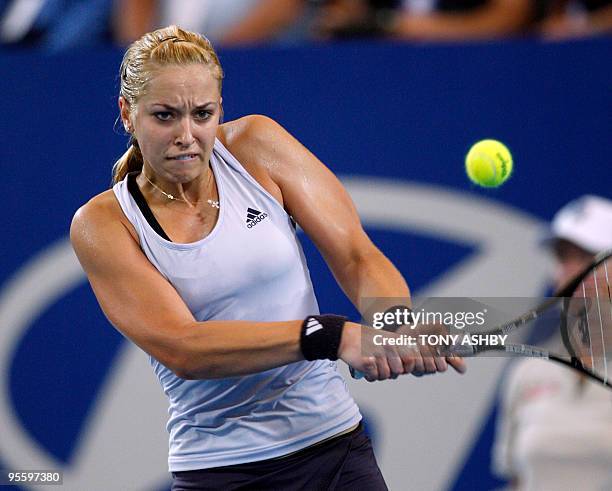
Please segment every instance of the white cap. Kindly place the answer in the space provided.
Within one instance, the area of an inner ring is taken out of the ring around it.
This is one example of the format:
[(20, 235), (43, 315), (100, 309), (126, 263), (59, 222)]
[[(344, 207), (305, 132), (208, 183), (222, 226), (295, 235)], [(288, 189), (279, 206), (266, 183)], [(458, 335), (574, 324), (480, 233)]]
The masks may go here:
[(612, 201), (595, 195), (586, 195), (570, 202), (558, 211), (554, 216), (548, 236), (544, 242), (550, 243), (556, 239), (565, 239), (587, 251), (595, 254), (603, 250), (612, 248)]

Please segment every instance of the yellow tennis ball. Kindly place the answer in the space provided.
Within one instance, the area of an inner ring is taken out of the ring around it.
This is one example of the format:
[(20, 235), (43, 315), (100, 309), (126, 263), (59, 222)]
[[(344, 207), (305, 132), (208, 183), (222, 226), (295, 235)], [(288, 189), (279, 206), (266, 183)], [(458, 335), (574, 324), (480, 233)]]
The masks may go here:
[(513, 163), (512, 156), (508, 148), (502, 143), (496, 140), (487, 139), (478, 142), (473, 145), (468, 152), (465, 159), (466, 172), (471, 181), (480, 186), (489, 188), (501, 186), (511, 175), (513, 167)]

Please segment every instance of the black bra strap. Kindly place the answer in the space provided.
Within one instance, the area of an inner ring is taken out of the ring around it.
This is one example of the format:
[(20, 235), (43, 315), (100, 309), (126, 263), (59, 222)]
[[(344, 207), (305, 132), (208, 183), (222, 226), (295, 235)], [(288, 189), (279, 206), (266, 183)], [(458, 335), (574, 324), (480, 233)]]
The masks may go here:
[(136, 181), (136, 177), (141, 172), (135, 171), (137, 172), (132, 172), (127, 175), (127, 179), (128, 189), (148, 223), (155, 231), (159, 235), (167, 241), (171, 241), (153, 214)]

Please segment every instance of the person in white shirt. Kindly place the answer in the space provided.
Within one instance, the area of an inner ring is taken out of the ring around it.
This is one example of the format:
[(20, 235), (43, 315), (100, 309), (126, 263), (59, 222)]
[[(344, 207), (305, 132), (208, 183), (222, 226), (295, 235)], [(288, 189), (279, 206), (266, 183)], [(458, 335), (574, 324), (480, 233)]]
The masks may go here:
[[(537, 359), (524, 359), (514, 363), (501, 389), (502, 399), (493, 452), (493, 466), (496, 474), (509, 480), (512, 489), (529, 490), (612, 490), (612, 395), (611, 391), (566, 367)], [(554, 282), (558, 289), (589, 264), (597, 252), (612, 247), (612, 201), (600, 197), (587, 195), (569, 203), (556, 214), (551, 225), (550, 234), (545, 243), (555, 255), (556, 263)]]

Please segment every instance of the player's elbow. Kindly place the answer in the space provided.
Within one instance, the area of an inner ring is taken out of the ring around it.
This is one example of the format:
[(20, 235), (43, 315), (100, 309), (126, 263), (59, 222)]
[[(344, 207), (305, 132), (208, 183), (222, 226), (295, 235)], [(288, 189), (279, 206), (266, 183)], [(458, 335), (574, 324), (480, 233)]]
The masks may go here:
[(179, 355), (175, 354), (172, 356), (166, 357), (166, 362), (162, 363), (175, 374), (179, 378), (186, 380), (195, 380), (209, 378), (204, 375), (208, 372), (207, 367), (201, 366), (196, 367), (194, 363), (185, 355)]
[(195, 376), (195, 374), (183, 368), (178, 367), (178, 368), (171, 369), (175, 376), (181, 379), (188, 380), (196, 380), (201, 378)]
[(162, 358), (157, 358), (154, 353), (150, 353), (178, 377), (187, 380), (202, 380), (215, 379), (243, 375), (250, 372), (251, 358), (245, 355), (245, 351), (235, 344), (231, 336), (227, 336), (223, 327), (215, 323), (192, 321), (184, 325), (165, 331), (163, 336), (157, 337), (154, 343), (158, 352)]
[(186, 380), (202, 380), (220, 378), (224, 375), (220, 372), (220, 368), (210, 363), (195, 363), (192, 361), (185, 360), (173, 364), (172, 368), (170, 368), (175, 375), (180, 378)]
[(193, 354), (189, 352), (189, 350), (182, 348), (179, 344), (175, 342), (172, 347), (161, 350), (158, 361), (171, 371), (179, 378), (186, 380), (192, 380), (204, 378), (196, 375), (197, 371), (201, 374), (203, 367), (200, 367), (200, 370), (197, 370), (192, 358)]
[(206, 329), (199, 328), (200, 329), (186, 328), (186, 336), (180, 336), (173, 338), (171, 346), (164, 350), (164, 357), (167, 363), (166, 367), (170, 369), (177, 377), (187, 380), (198, 380), (218, 378), (224, 376), (223, 368), (218, 361), (219, 357), (216, 354), (213, 340), (207, 339)]

